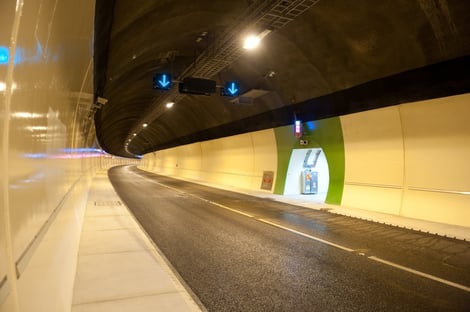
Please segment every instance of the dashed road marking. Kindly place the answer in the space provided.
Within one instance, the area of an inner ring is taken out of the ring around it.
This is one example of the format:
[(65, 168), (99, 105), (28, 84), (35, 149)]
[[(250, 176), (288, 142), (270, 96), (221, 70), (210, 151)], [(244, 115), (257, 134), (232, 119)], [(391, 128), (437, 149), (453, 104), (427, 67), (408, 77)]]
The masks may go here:
[(457, 283), (446, 280), (429, 274), (409, 268), (389, 261), (373, 256), (369, 256), (368, 258), (375, 261), (388, 265), (407, 272), (439, 282), (447, 285), (450, 286), (461, 289), (465, 291), (470, 292), (470, 287), (465, 286)]
[(319, 242), (346, 251), (350, 252), (354, 251), (353, 249), (325, 240), (318, 237), (313, 236), (293, 229), (280, 225), (264, 219), (258, 218), (254, 218), (257, 220), (264, 223), (286, 230), (290, 232)]
[[(178, 189), (155, 181), (150, 178), (147, 178), (152, 182), (161, 186), (175, 191), (179, 193), (184, 193), (195, 198), (206, 202), (210, 204), (230, 211), (247, 217), (258, 221), (293, 233), (316, 241), (342, 250), (355, 253), (356, 250), (334, 243), (312, 235), (307, 234), (273, 222), (260, 218), (258, 218), (250, 214), (244, 212), (204, 198), (199, 196), (182, 191)], [(374, 256), (366, 256), (369, 259), (401, 270), (407, 272), (444, 284), (456, 288), (469, 292), (470, 292), (470, 287), (450, 281), (419, 271)], [(357, 253), (361, 256), (365, 256), (364, 253)]]

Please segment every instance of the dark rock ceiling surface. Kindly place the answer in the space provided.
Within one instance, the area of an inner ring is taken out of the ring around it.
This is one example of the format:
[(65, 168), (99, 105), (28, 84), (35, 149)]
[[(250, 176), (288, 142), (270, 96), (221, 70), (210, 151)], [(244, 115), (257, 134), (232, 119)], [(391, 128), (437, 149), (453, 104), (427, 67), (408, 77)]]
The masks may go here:
[[(279, 3), (287, 6), (297, 0), (275, 1), (220, 0), (214, 1), (190, 0), (145, 1), (125, 0), (97, 0), (95, 22), (95, 96), (106, 98), (108, 102), (94, 113), (98, 140), (103, 149), (112, 154), (129, 157), (184, 144), (290, 124), (296, 116), (305, 120), (313, 120), (422, 99), (470, 92), (470, 1), (462, 0), (335, 0), (303, 1), (314, 3), (309, 9), (281, 28), (264, 27), (273, 30), (262, 41), (260, 47), (253, 51), (243, 51), (235, 60), (211, 77), (219, 85), (232, 78), (240, 82), (241, 94), (254, 89), (268, 91), (246, 103), (232, 103), (233, 99), (216, 94), (179, 96), (171, 109), (165, 109), (166, 94), (179, 94), (152, 89), (152, 79), (156, 72), (168, 71), (175, 77), (182, 78), (189, 68), (197, 69), (196, 57), (207, 52), (229, 35), (233, 36), (232, 42), (241, 43), (241, 30), (251, 26), (243, 24), (252, 7)], [(146, 120), (150, 125), (144, 129), (140, 126)], [(255, 30), (260, 31), (258, 22)]]

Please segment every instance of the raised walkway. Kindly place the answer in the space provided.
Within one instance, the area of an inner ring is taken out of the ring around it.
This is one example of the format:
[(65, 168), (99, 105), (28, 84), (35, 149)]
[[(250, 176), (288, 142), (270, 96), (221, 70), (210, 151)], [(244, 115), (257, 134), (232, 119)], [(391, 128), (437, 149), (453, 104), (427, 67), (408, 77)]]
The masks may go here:
[(79, 250), (77, 271), (76, 275), (73, 299), (72, 312), (139, 312), (156, 311), (195, 312), (201, 310), (176, 274), (170, 268), (165, 259), (147, 237), (114, 190), (108, 179), (106, 171), (102, 171), (95, 176), (90, 189)]

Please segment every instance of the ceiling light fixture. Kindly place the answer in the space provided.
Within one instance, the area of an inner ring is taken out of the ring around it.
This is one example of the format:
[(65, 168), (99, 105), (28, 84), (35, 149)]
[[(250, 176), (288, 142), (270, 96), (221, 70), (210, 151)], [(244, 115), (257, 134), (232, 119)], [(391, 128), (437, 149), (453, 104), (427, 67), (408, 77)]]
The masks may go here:
[(251, 50), (257, 47), (262, 39), (268, 35), (271, 31), (272, 30), (267, 29), (257, 35), (253, 35), (253, 34), (246, 37), (243, 48), (250, 50)]
[(259, 45), (260, 40), (257, 36), (253, 35), (249, 35), (245, 40), (243, 48), (249, 50), (251, 50), (255, 48)]
[(172, 108), (175, 103), (173, 102), (168, 102), (166, 105), (167, 108)]
[(142, 124), (142, 127), (145, 128), (148, 126), (148, 123), (146, 122)]

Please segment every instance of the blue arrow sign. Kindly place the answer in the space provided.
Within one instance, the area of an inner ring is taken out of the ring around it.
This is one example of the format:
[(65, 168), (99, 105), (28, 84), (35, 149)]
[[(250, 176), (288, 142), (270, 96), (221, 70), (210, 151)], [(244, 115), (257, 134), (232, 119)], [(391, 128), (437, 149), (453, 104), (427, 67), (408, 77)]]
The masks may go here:
[(170, 85), (170, 81), (167, 81), (167, 75), (165, 74), (163, 74), (163, 76), (162, 80), (160, 80), (158, 81), (162, 88), (166, 88), (168, 85), (169, 83)]
[(226, 82), (225, 87), (225, 95), (228, 96), (238, 96), (239, 94), (239, 89), (238, 82), (230, 81), (232, 82)]
[(156, 89), (164, 90), (168, 90), (171, 88), (172, 84), (171, 76), (169, 74), (165, 73), (158, 73), (154, 76), (153, 83), (153, 87)]
[(228, 92), (229, 91), (231, 95), (235, 95), (238, 91), (238, 89), (236, 87), (234, 82), (232, 82), (231, 85), (232, 86), (228, 88)]

